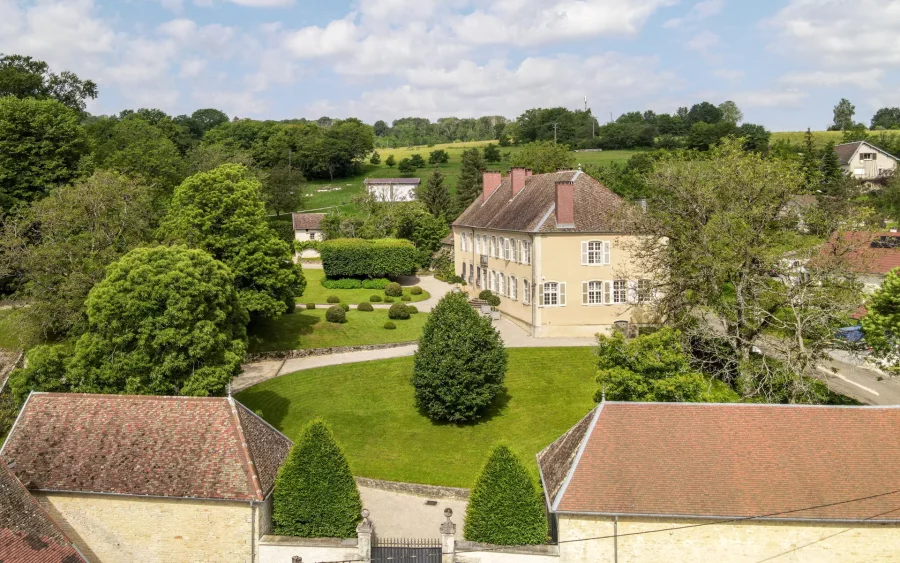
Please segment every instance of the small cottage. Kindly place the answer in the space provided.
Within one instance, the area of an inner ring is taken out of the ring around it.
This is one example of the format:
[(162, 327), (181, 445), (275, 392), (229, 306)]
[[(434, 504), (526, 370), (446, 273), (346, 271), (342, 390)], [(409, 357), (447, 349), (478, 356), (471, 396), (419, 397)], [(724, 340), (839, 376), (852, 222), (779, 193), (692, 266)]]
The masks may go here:
[(373, 196), (377, 202), (405, 202), (416, 201), (417, 198), (416, 193), (421, 181), (419, 178), (367, 178), (364, 182), (367, 193)]

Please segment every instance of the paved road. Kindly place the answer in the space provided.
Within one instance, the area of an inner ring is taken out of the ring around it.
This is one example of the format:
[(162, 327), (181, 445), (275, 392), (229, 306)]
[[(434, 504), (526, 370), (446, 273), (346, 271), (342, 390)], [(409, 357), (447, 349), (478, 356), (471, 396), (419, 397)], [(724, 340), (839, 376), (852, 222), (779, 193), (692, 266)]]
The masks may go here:
[(900, 405), (900, 379), (893, 377), (865, 363), (864, 358), (859, 356), (840, 351), (831, 351), (831, 359), (824, 361), (818, 366), (816, 375), (825, 382), (832, 390), (870, 405)]

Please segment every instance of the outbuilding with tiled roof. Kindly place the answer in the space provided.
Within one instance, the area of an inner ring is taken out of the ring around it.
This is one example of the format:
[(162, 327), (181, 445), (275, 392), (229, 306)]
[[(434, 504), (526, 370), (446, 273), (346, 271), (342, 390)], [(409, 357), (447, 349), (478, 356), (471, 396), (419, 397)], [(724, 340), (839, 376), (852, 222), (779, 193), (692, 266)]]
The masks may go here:
[[(567, 433), (537, 455), (549, 511), (556, 522), (562, 559), (583, 562), (582, 554), (590, 552), (594, 560), (602, 560), (615, 549), (624, 560), (669, 561), (758, 561), (807, 544), (790, 559), (796, 561), (886, 561), (900, 552), (900, 444), (900, 407), (846, 407), (789, 405), (603, 402)], [(817, 546), (838, 527), (850, 533)]]
[(18, 478), (76, 542), (82, 552), (101, 561), (141, 560), (152, 554), (152, 560), (242, 560), (252, 558), (258, 538), (268, 531), (271, 496), (277, 471), (292, 446), (291, 441), (233, 398), (213, 398), (31, 393), (0, 453)]

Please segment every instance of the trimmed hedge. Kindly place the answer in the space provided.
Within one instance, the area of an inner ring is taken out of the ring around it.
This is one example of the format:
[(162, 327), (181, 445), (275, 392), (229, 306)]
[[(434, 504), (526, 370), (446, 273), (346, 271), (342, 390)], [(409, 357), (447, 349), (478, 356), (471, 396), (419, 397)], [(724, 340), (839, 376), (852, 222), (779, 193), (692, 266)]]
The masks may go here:
[(334, 304), (340, 303), (340, 298), (337, 296), (328, 296), (326, 300), (327, 303)]
[(387, 296), (394, 297), (400, 297), (403, 293), (402, 287), (397, 282), (391, 282), (385, 286), (384, 291)]
[(272, 514), (274, 533), (278, 535), (312, 538), (327, 537), (351, 538), (356, 537), (356, 525), (359, 520), (362, 507), (360, 496), (346, 458), (325, 423), (320, 420), (314, 420), (308, 425), (278, 472), (274, 488)]
[(542, 544), (548, 540), (548, 525), (544, 509), (544, 498), (520, 459), (506, 446), (501, 445), (494, 449), (473, 488), (466, 511), (464, 531), (464, 540), (505, 546)]
[(362, 281), (362, 289), (370, 289), (383, 290), (390, 282), (390, 280), (383, 278), (377, 278), (373, 279), (366, 279)]
[(418, 406), (431, 420), (457, 423), (479, 419), (503, 390), (508, 358), (501, 338), (488, 317), (483, 317), (469, 305), (467, 295), (461, 292), (446, 294), (434, 308), (424, 326), (415, 355), (412, 381)]
[(335, 305), (326, 310), (326, 320), (333, 323), (342, 323), (346, 322), (346, 312), (341, 305)]
[(370, 302), (362, 302), (357, 306), (357, 310), (360, 311), (366, 312), (370, 312), (374, 311), (374, 309)]
[(382, 297), (379, 295), (372, 295), (369, 299), (370, 302), (382, 302)]
[(397, 329), (396, 328), (396, 324), (395, 323), (391, 321), (387, 321), (383, 326), (384, 329), (393, 330)]
[(358, 289), (362, 288), (362, 280), (351, 278), (343, 278), (341, 279), (325, 279), (320, 282), (322, 286), (328, 289)]
[(307, 303), (306, 305), (306, 309), (311, 310), (317, 309), (316, 308), (316, 304), (314, 303)]
[(417, 254), (415, 246), (409, 240), (399, 239), (378, 239), (374, 240), (354, 239), (335, 239), (321, 242), (319, 246), (323, 267), (327, 277), (335, 278), (353, 277), (362, 278), (379, 278), (402, 275), (413, 275), (417, 269)]
[(416, 306), (411, 305), (407, 305), (407, 310), (408, 310), (410, 314), (418, 314), (419, 312)]
[(390, 319), (395, 320), (406, 320), (410, 318), (410, 313), (408, 307), (403, 303), (395, 303), (390, 307), (388, 315)]
[(423, 289), (419, 286), (415, 286), (411, 288), (410, 293), (412, 295), (420, 295), (423, 293)]

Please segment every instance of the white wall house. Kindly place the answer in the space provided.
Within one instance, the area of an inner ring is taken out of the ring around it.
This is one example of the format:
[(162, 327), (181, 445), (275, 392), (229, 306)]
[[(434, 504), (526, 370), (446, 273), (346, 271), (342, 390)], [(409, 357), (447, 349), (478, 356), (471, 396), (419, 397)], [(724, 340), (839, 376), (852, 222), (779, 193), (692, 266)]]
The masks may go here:
[(416, 193), (421, 181), (419, 178), (367, 178), (364, 183), (368, 194), (372, 195), (378, 202), (406, 202), (417, 201)]
[(884, 179), (896, 170), (898, 162), (898, 158), (876, 146), (864, 141), (836, 145), (835, 149), (840, 163), (845, 172), (857, 179), (864, 181), (872, 181)]
[[(322, 241), (326, 239), (322, 227), (322, 222), (326, 214), (316, 213), (293, 213), (292, 217), (295, 240), (300, 242), (313, 241)], [(305, 249), (297, 258), (315, 258), (319, 257), (319, 251), (312, 249)]]

